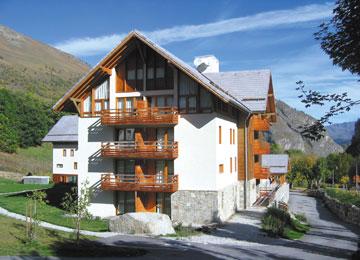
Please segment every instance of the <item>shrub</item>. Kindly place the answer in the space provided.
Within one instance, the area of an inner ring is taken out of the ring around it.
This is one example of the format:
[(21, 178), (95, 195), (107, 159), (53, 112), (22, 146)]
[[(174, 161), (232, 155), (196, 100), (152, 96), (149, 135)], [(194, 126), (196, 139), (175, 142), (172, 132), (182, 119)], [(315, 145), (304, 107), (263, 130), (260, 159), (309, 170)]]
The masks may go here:
[(284, 231), (285, 227), (291, 223), (291, 218), (289, 213), (283, 210), (273, 207), (267, 209), (267, 211), (262, 219), (262, 229), (266, 231), (269, 235), (274, 236), (282, 236)]

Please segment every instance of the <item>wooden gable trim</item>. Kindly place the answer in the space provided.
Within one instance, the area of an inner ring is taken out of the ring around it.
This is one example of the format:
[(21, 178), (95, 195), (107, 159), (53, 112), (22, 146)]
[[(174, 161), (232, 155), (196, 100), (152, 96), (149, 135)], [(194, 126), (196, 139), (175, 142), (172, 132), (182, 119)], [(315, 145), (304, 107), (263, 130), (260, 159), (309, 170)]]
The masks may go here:
[[(88, 90), (90, 81), (95, 78), (98, 72), (104, 73), (101, 67), (112, 69), (116, 64), (123, 56), (123, 52), (130, 47), (129, 42), (135, 37), (139, 40), (144, 44), (163, 57), (167, 61), (172, 64), (188, 76), (199, 84), (206, 88), (209, 92), (216, 96), (226, 103), (232, 103), (231, 101), (224, 97), (216, 91), (212, 89), (206, 84), (205, 84), (199, 79), (190, 71), (186, 68), (177, 63), (178, 62), (157, 49), (141, 35), (134, 31), (126, 36), (117, 47), (112, 50), (101, 62), (97, 65), (78, 83), (55, 104), (53, 108), (56, 111), (60, 111), (64, 106), (67, 100), (71, 97), (77, 98), (83, 95)], [(249, 112), (251, 111), (239, 101), (239, 104), (242, 104), (241, 108)], [(138, 44), (137, 40), (134, 45)]]
[(100, 69), (104, 72), (108, 74), (110, 77), (112, 74), (112, 70), (109, 68), (103, 67), (105, 66), (100, 66)]

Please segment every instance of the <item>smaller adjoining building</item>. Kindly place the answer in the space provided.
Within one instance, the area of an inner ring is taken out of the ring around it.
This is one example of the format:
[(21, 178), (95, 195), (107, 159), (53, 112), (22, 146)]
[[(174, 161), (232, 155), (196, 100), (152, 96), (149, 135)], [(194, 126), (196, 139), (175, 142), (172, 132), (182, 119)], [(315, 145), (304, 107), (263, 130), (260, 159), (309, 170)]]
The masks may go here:
[(78, 115), (66, 115), (61, 118), (53, 127), (43, 139), (42, 142), (49, 142), (53, 144), (53, 183), (77, 183), (78, 171)]

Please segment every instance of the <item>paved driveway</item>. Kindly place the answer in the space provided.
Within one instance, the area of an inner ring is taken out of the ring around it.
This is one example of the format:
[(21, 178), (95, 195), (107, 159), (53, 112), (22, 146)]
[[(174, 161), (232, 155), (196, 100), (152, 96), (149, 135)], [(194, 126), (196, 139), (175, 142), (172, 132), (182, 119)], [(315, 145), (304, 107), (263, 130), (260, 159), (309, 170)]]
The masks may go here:
[(250, 211), (238, 213), (225, 225), (212, 234), (193, 237), (180, 240), (164, 238), (155, 238), (132, 236), (117, 236), (100, 240), (108, 244), (114, 244), (120, 246), (130, 246), (146, 248), (150, 252), (141, 259), (238, 259), (337, 259), (341, 258), (348, 259), (357, 248), (357, 242), (359, 233), (359, 229), (352, 227), (341, 222), (328, 211), (323, 205), (321, 201), (314, 198), (308, 197), (301, 193), (296, 192), (292, 192), (290, 198), (290, 207), (294, 212), (303, 213), (307, 216), (308, 220), (312, 227), (311, 231), (299, 241), (291, 241), (283, 239), (276, 239), (268, 237), (259, 229), (260, 225), (260, 219), (263, 212), (257, 208)]

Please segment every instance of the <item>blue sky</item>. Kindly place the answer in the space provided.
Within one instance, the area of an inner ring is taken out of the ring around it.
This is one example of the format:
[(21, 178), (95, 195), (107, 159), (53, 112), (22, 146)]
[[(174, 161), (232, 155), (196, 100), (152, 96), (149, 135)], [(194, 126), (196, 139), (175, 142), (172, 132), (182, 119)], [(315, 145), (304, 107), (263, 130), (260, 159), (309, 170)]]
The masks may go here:
[[(63, 1), (50, 1), (2, 0), (0, 4), (0, 23), (35, 39), (71, 53), (92, 65), (96, 64), (100, 59), (118, 43), (125, 34), (134, 29), (138, 29), (186, 62), (191, 63), (196, 55), (214, 54), (220, 61), (220, 71), (247, 70), (268, 68), (272, 70), (276, 97), (299, 109), (318, 117), (324, 112), (323, 108), (305, 109), (297, 98), (295, 81), (302, 80), (310, 87), (325, 92), (348, 92), (351, 97), (360, 99), (360, 92), (355, 90), (360, 86), (356, 78), (334, 66), (313, 38), (313, 34), (321, 22), (329, 19), (334, 4), (330, 1), (287, 1), (283, 0), (271, 1), (260, 0), (256, 1), (137, 1)], [(344, 122), (358, 119), (359, 115), (356, 109), (345, 115), (334, 118), (333, 122)]]

